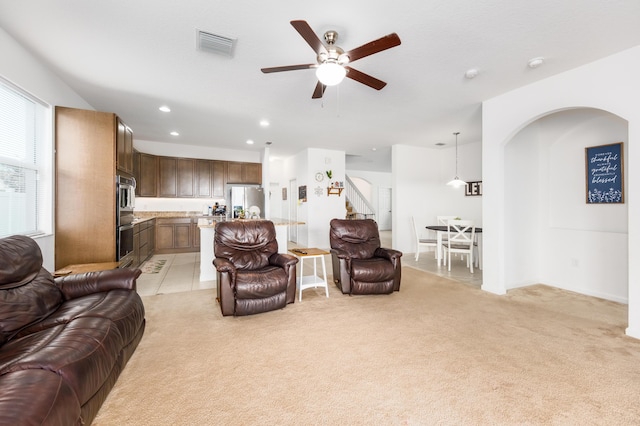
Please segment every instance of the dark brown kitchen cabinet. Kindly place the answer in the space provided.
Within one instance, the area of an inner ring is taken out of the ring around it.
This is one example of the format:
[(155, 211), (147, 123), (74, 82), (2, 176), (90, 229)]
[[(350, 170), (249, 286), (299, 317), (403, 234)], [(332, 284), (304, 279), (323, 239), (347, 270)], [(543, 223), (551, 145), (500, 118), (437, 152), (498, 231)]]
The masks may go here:
[(225, 198), (225, 192), (227, 161), (220, 161), (212, 160), (211, 163), (211, 196), (219, 198)]
[(153, 255), (154, 251), (155, 231), (155, 218), (134, 224), (133, 247), (133, 262), (130, 268), (136, 268), (140, 266)]
[(195, 160), (195, 168), (196, 170), (195, 175), (196, 197), (201, 198), (210, 198), (212, 193), (212, 161), (206, 160)]
[(130, 267), (132, 268), (136, 268), (140, 265), (141, 261), (140, 244), (140, 224), (134, 224), (133, 245), (133, 259), (132, 263)]
[(232, 184), (262, 184), (262, 168), (260, 163), (231, 162), (227, 162), (227, 183)]
[(200, 247), (200, 229), (197, 224), (199, 217), (195, 216), (190, 219), (192, 219), (191, 223), (192, 241), (192, 247), (198, 251), (199, 251)]
[(132, 130), (119, 118), (117, 118), (116, 147), (116, 166), (117, 170), (128, 174), (134, 174), (133, 159), (133, 139)]
[(158, 180), (158, 156), (142, 153), (138, 153), (139, 171), (136, 176), (137, 182), (136, 192), (138, 196), (145, 197), (156, 197), (158, 192), (157, 184)]
[(156, 254), (162, 254), (199, 251), (193, 244), (192, 217), (185, 217), (183, 218), (156, 218), (155, 247)]
[(195, 160), (191, 159), (179, 158), (176, 160), (177, 166), (177, 173), (176, 177), (177, 181), (177, 197), (194, 197)]
[(262, 165), (258, 163), (230, 162), (219, 160), (196, 159), (160, 156), (135, 152), (134, 172), (137, 182), (136, 195), (143, 197), (192, 198), (225, 198), (225, 187), (226, 183), (241, 184), (262, 184)]
[(158, 159), (158, 190), (157, 192), (159, 197), (177, 197), (177, 159), (172, 157), (164, 157), (160, 156)]

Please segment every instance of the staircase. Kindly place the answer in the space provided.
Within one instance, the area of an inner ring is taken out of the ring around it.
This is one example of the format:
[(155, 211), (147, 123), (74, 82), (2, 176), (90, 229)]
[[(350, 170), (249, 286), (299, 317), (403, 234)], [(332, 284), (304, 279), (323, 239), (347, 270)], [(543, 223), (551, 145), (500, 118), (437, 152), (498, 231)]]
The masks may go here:
[(354, 184), (352, 180), (346, 175), (345, 188), (345, 196), (346, 200), (345, 204), (346, 212), (346, 219), (375, 219), (375, 210), (368, 200), (363, 195)]

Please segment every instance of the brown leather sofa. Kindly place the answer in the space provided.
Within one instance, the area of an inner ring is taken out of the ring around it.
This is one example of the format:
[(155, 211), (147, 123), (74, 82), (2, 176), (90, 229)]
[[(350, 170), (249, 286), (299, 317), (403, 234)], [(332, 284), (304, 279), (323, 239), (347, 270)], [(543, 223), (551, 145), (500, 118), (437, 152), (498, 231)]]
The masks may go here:
[(239, 220), (216, 223), (214, 241), (214, 265), (217, 271), (217, 298), (224, 316), (233, 315), (237, 316), (254, 314), (284, 308), (287, 304), (295, 302), (296, 280), (296, 265), (298, 260), (295, 256), (279, 253), (274, 224), (267, 220)]
[(87, 425), (91, 423), (141, 339), (145, 328), (144, 306), (136, 290), (136, 280), (141, 270), (120, 269), (73, 275), (54, 279), (50, 273), (42, 267), (42, 253), (33, 239), (21, 235), (0, 239), (0, 425)]
[(330, 223), (330, 240), (334, 281), (343, 294), (389, 294), (400, 289), (401, 275), (401, 252), (393, 249), (380, 247), (380, 241), (377, 223), (371, 219), (354, 220), (334, 219)]

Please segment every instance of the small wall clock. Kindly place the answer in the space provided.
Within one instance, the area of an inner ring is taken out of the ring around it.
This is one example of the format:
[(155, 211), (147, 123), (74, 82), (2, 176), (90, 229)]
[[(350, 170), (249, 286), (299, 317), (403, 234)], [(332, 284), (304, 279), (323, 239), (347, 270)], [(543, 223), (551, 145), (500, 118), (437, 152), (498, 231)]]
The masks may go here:
[(315, 180), (318, 182), (322, 182), (324, 178), (324, 174), (321, 172), (319, 172), (315, 174)]

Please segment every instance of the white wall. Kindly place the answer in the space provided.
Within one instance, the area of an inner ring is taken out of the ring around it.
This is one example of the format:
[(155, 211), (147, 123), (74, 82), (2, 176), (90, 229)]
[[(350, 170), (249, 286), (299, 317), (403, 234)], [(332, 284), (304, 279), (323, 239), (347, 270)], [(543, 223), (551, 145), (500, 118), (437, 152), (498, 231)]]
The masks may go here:
[[(446, 183), (455, 177), (455, 148), (434, 149), (395, 144), (392, 149), (393, 217), (392, 247), (406, 253), (415, 253), (415, 240), (410, 220), (411, 216), (417, 217), (415, 222), (423, 225), (434, 224), (438, 215), (452, 215), (474, 220), (478, 226), (483, 226), (482, 205), (482, 196), (465, 196), (464, 188), (450, 188)], [(482, 174), (481, 153), (482, 145), (478, 142), (458, 145), (458, 174), (461, 179), (467, 181), (480, 181)]]
[(603, 205), (586, 205), (585, 200), (585, 147), (623, 141), (627, 142), (627, 122), (602, 110), (586, 109), (573, 109), (555, 113), (537, 120), (518, 133), (505, 147), (505, 191), (508, 202), (505, 207), (505, 223), (509, 232), (505, 234), (505, 281), (507, 289), (540, 282), (562, 288), (620, 302), (627, 302), (628, 261), (627, 238), (628, 221), (626, 204)]
[(224, 149), (211, 146), (204, 146), (188, 145), (188, 141), (181, 143), (170, 143), (142, 140), (135, 138), (135, 128), (134, 131), (134, 148), (141, 152), (149, 154), (165, 156), (177, 156), (187, 158), (206, 159), (217, 160), (262, 163), (262, 153), (258, 151)]
[[(640, 68), (640, 46), (639, 46), (491, 99), (483, 104), (484, 264), (483, 289), (502, 295), (507, 289), (534, 280), (549, 280), (551, 284), (616, 300), (629, 299), (629, 325), (626, 333), (640, 339), (640, 263), (632, 261), (640, 256), (640, 212), (637, 204), (640, 197), (640, 151), (637, 140), (640, 135), (640, 110), (637, 105), (640, 82), (635, 71)], [(616, 142), (625, 141), (626, 200), (623, 206), (584, 206), (584, 147)], [(515, 214), (524, 210), (528, 205), (539, 211), (539, 221), (534, 225), (540, 236), (537, 266), (528, 264), (520, 274), (518, 267), (508, 262), (513, 245), (511, 234), (516, 219)], [(526, 182), (525, 186), (539, 193), (535, 199), (543, 205), (535, 206), (518, 194), (513, 179), (520, 166), (535, 173), (525, 160), (538, 162), (537, 182)], [(591, 108), (606, 111), (616, 116), (587, 110), (551, 116), (520, 134), (521, 130), (543, 117), (563, 110)], [(550, 179), (563, 180), (566, 190), (553, 184)], [(521, 147), (527, 138), (538, 147)]]
[[(52, 72), (34, 57), (16, 41), (0, 28), (0, 52), (2, 52), (2, 59), (0, 63), (0, 73), (3, 77), (51, 106), (51, 122), (53, 123), (53, 106), (62, 106), (87, 109), (95, 109), (83, 99)], [(36, 239), (43, 253), (43, 262), (46, 269), (52, 272), (55, 268), (54, 255), (55, 244), (54, 235), (47, 235)], [(53, 214), (53, 199), (50, 206)], [(53, 166), (52, 168), (51, 178), (53, 181)], [(53, 148), (51, 155), (53, 159)]]

